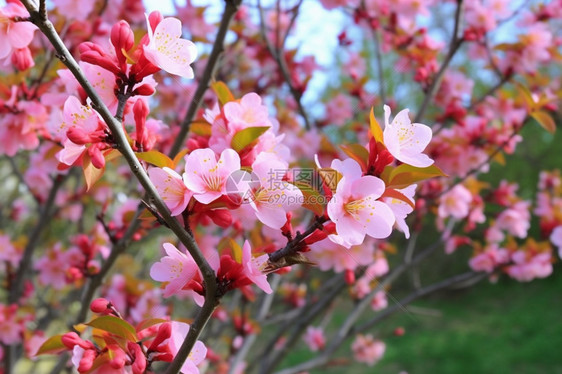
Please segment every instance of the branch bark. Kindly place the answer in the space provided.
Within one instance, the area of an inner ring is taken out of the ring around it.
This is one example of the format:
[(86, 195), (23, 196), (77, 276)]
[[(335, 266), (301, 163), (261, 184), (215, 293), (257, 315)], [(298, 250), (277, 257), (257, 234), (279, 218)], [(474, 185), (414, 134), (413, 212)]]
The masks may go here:
[(184, 145), (189, 132), (190, 126), (196, 114), (202, 103), (203, 96), (208, 88), (218, 66), (218, 61), (224, 50), (224, 40), (232, 19), (238, 10), (242, 0), (225, 0), (225, 8), (213, 46), (212, 50), (203, 73), (199, 82), (194, 96), (189, 105), (185, 118), (182, 122), (180, 130), (172, 147), (170, 153), (171, 158), (175, 157)]
[(127, 139), (121, 124), (111, 113), (84, 74), (76, 61), (66, 47), (52, 24), (44, 13), (36, 8), (34, 3), (30, 0), (21, 0), (30, 14), (30, 21), (37, 26), (42, 33), (46, 36), (57, 52), (57, 56), (69, 69), (92, 101), (93, 107), (99, 113), (110, 129), (120, 152), (124, 157), (133, 173), (145, 190), (166, 223), (186, 247), (201, 271), (203, 276), (206, 292), (205, 302), (194, 322), (180, 350), (166, 373), (177, 373), (191, 350), (206, 323), (214, 310), (218, 302), (217, 295), (217, 285), (215, 273), (203, 255), (194, 239), (170, 213), (166, 205), (159, 195), (156, 189), (142, 165), (136, 157)]

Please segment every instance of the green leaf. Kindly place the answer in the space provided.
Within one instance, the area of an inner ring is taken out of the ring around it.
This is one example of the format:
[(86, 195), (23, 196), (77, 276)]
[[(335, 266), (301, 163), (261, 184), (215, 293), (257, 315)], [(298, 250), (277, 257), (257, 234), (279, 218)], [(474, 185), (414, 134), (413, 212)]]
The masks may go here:
[(68, 348), (62, 343), (62, 335), (56, 335), (51, 337), (44, 342), (39, 348), (35, 356), (43, 354), (55, 354)]
[(440, 168), (434, 165), (423, 168), (416, 167), (406, 164), (402, 164), (391, 171), (388, 176), (388, 180), (384, 180), (388, 187), (395, 188), (403, 188), (415, 183), (434, 177), (441, 177), (447, 176)]
[(236, 152), (240, 152), (248, 146), (252, 144), (256, 139), (269, 129), (269, 126), (263, 126), (261, 127), (249, 127), (237, 132), (233, 137), (231, 142), (231, 146)]
[(98, 169), (92, 164), (91, 159), (88, 153), (84, 153), (83, 158), (83, 173), (85, 178), (87, 190), (88, 192), (92, 186), (104, 175), (105, 168)]
[(212, 89), (215, 93), (216, 94), (220, 104), (223, 105), (231, 101), (235, 101), (235, 99), (233, 95), (225, 83), (221, 81), (217, 81), (210, 84)]
[(368, 161), (369, 157), (369, 153), (366, 148), (358, 144), (350, 144), (348, 145), (341, 145), (340, 148), (350, 157), (359, 163), (363, 171), (366, 172), (367, 170)]
[(212, 131), (211, 126), (212, 125), (205, 121), (195, 121), (191, 123), (190, 127), (190, 131), (198, 135), (208, 137), (206, 136), (211, 136)]
[(160, 152), (155, 150), (144, 152), (137, 152), (135, 153), (138, 158), (151, 164), (157, 166), (161, 168), (165, 167), (174, 168), (174, 162), (166, 155)]
[(546, 130), (551, 133), (554, 133), (556, 130), (556, 124), (553, 119), (547, 112), (540, 110), (539, 111), (531, 112), (530, 115)]
[(135, 328), (127, 322), (117, 317), (107, 315), (109, 316), (102, 316), (95, 319), (85, 325), (96, 328), (100, 330), (105, 331), (132, 342), (138, 341)]
[(136, 327), (136, 331), (139, 332), (143, 330), (158, 324), (168, 322), (167, 320), (159, 318), (149, 318), (151, 319), (146, 319), (140, 322)]

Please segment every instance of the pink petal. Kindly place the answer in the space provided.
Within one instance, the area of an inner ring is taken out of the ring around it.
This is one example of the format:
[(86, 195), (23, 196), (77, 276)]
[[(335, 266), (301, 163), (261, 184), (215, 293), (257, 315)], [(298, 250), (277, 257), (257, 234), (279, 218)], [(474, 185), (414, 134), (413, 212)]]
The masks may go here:
[(352, 183), (351, 190), (351, 195), (360, 199), (367, 196), (371, 196), (375, 199), (379, 198), (384, 192), (386, 187), (383, 181), (376, 177), (369, 175), (356, 180)]
[(8, 33), (8, 38), (10, 43), (13, 47), (17, 49), (26, 47), (31, 43), (36, 27), (30, 23), (26, 22), (10, 22), (10, 26)]
[(374, 238), (379, 239), (386, 238), (391, 234), (395, 219), (393, 212), (387, 205), (379, 201), (374, 201), (370, 202), (367, 202), (366, 208), (358, 211), (359, 221), (363, 226), (366, 231), (366, 234)]

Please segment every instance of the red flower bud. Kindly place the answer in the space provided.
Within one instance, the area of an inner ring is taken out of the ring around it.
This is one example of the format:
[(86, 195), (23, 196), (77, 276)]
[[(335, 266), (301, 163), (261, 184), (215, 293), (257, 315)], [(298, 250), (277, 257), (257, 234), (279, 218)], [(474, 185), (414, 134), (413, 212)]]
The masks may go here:
[(229, 228), (232, 223), (232, 217), (229, 210), (223, 209), (219, 209), (217, 210), (212, 210), (207, 212), (208, 215), (215, 224), (223, 228)]
[(72, 349), (77, 345), (84, 349), (90, 349), (94, 347), (92, 343), (88, 341), (84, 341), (76, 332), (71, 332), (64, 334), (61, 338), (62, 343), (69, 349)]
[(89, 349), (84, 352), (79, 364), (78, 369), (77, 367), (78, 372), (83, 373), (87, 372), (92, 368), (93, 364), (94, 361), (97, 356), (97, 355), (96, 351), (92, 349)]
[(105, 167), (105, 159), (100, 149), (94, 146), (93, 146), (88, 149), (88, 153), (90, 156), (93, 166), (98, 169), (101, 169)]
[(110, 304), (110, 303), (107, 299), (103, 298), (98, 298), (94, 300), (93, 300), (91, 304), (90, 305), (90, 310), (95, 313), (104, 313), (108, 308)]
[(142, 374), (145, 372), (147, 364), (146, 358), (139, 345), (132, 342), (127, 342), (127, 346), (129, 353), (133, 358), (133, 362), (131, 367), (133, 374)]
[(111, 34), (111, 42), (114, 46), (117, 58), (121, 66), (121, 70), (126, 70), (127, 60), (126, 56), (123, 53), (123, 51), (129, 51), (134, 45), (134, 35), (131, 29), (129, 24), (125, 21), (121, 20), (112, 27)]
[(92, 139), (90, 135), (83, 129), (75, 126), (70, 128), (67, 131), (67, 137), (74, 143), (78, 145), (83, 145), (92, 142)]
[(160, 325), (156, 336), (148, 349), (148, 351), (159, 351), (159, 346), (167, 339), (171, 336), (171, 323), (166, 322)]
[(150, 96), (155, 93), (155, 89), (152, 85), (146, 84), (142, 84), (142, 85), (135, 89), (134, 88), (133, 94), (136, 95), (146, 96)]
[(84, 42), (79, 45), (80, 56), (82, 61), (97, 65), (115, 74), (120, 74), (120, 69), (115, 62), (110, 56), (107, 52), (97, 45), (91, 42)]
[(15, 49), (11, 57), (11, 62), (18, 70), (23, 71), (28, 69), (34, 66), (34, 62), (29, 47), (24, 47), (26, 48)]
[(136, 142), (138, 146), (142, 146), (146, 141), (146, 135), (145, 130), (146, 118), (149, 113), (149, 109), (147, 105), (144, 101), (139, 99), (135, 103), (133, 107), (133, 111), (136, 127)]
[(353, 270), (347, 269), (346, 271), (345, 269), (344, 277), (345, 281), (348, 285), (352, 285), (355, 281), (355, 274)]

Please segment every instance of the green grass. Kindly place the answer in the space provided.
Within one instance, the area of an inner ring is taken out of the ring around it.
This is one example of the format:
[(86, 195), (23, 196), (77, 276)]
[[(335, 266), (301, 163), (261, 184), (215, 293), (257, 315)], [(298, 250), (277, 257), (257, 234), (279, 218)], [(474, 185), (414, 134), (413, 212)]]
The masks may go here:
[[(411, 374), (463, 374), (467, 373), (498, 374), (506, 373), (521, 374), (562, 373), (562, 324), (560, 320), (562, 313), (562, 297), (560, 293), (562, 274), (555, 272), (550, 278), (522, 284), (503, 277), (498, 284), (491, 284), (486, 280), (471, 289), (459, 291), (448, 291), (412, 305), (441, 312), (441, 316), (433, 316), (411, 313), (398, 314), (382, 322), (379, 329), (371, 332), (385, 341), (387, 348), (384, 358), (373, 367), (357, 364), (343, 367), (334, 365), (328, 368), (313, 370), (309, 373), (396, 374), (403, 370)], [(291, 366), (312, 357), (303, 346), (303, 351), (293, 353), (285, 363)], [(334, 356), (347, 359), (349, 364), (353, 361), (348, 344)], [(392, 332), (399, 326), (405, 328), (406, 334), (400, 337), (394, 336)], [(346, 364), (336, 359), (341, 364)]]

